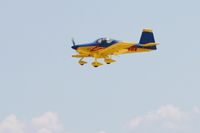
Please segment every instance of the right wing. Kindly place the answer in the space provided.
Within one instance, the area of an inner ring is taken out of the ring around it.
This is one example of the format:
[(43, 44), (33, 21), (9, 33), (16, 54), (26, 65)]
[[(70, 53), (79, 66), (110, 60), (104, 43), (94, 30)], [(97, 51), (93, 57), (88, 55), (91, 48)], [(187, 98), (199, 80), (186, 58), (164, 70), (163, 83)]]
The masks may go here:
[(117, 53), (121, 50), (126, 49), (134, 45), (135, 44), (137, 43), (122, 42), (120, 42), (115, 44), (114, 44), (110, 46), (99, 52), (100, 55), (104, 56), (111, 55)]

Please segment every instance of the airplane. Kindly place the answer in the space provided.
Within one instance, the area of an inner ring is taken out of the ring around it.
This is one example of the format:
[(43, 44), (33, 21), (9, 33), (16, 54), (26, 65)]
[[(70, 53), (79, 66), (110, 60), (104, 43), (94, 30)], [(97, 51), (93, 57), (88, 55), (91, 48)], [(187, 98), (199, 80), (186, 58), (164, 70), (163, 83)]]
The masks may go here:
[(146, 52), (153, 51), (157, 49), (157, 47), (156, 46), (160, 43), (156, 43), (154, 37), (153, 31), (151, 29), (145, 28), (147, 29), (143, 29), (143, 30), (139, 43), (135, 42), (129, 42), (116, 40), (108, 38), (101, 38), (91, 43), (83, 44), (78, 44), (77, 46), (73, 38), (72, 41), (73, 45), (71, 48), (77, 51), (78, 54), (72, 55), (72, 57), (80, 58), (79, 63), (81, 65), (83, 65), (87, 63), (87, 62), (82, 59), (89, 57), (90, 57), (94, 58), (94, 62), (93, 60), (92, 65), (94, 67), (98, 67), (102, 65), (104, 65), (96, 60), (103, 58), (105, 63), (108, 64), (115, 62), (111, 57), (115, 55), (119, 55), (124, 54), (142, 52)]

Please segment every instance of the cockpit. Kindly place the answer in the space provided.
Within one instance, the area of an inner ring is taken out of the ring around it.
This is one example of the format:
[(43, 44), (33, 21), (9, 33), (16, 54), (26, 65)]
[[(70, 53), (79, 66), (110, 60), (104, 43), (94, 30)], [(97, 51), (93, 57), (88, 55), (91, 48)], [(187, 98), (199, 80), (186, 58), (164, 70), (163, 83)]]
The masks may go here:
[(96, 43), (101, 44), (109, 44), (113, 42), (115, 40), (108, 38), (101, 38), (97, 40), (96, 39)]

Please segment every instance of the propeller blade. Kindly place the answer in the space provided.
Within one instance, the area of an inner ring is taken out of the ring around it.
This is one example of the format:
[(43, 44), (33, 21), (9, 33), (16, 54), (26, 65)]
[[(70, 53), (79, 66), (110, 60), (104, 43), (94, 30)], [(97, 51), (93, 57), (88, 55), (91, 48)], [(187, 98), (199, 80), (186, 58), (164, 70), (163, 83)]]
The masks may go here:
[(72, 39), (73, 46), (75, 46), (75, 42), (73, 38)]

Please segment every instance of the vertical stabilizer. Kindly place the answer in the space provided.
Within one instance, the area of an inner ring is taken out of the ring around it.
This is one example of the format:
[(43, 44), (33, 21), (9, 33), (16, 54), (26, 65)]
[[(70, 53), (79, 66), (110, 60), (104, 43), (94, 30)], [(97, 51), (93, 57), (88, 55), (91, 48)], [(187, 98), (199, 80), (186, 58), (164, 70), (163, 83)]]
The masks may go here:
[(154, 35), (152, 30), (150, 29), (143, 29), (143, 31), (139, 42), (140, 46), (143, 46), (145, 48), (154, 50), (158, 49), (156, 47), (157, 43), (155, 43)]
[(139, 43), (142, 44), (151, 43), (155, 43), (154, 34), (153, 36), (153, 31), (150, 29), (143, 29), (143, 30)]

